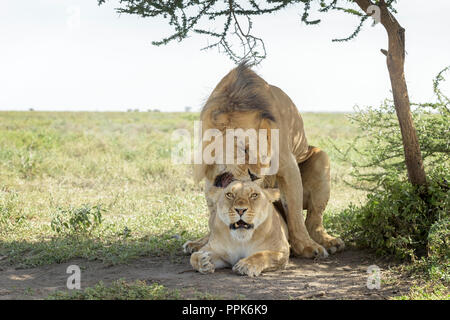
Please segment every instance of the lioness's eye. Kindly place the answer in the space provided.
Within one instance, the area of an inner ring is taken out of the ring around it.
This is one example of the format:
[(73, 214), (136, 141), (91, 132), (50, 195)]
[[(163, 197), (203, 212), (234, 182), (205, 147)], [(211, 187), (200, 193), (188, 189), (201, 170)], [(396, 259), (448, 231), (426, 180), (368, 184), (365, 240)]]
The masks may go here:
[(251, 193), (251, 198), (254, 199), (255, 199), (259, 196), (258, 195), (257, 193), (253, 193), (252, 195)]
[(226, 197), (230, 199), (234, 198), (234, 197), (233, 193), (228, 192), (227, 194), (226, 192)]

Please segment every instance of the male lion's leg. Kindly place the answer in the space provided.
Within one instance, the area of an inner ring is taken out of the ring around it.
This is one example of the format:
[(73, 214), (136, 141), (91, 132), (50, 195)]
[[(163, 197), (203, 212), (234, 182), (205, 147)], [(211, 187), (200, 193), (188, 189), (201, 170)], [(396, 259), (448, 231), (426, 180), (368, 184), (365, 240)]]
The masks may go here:
[(334, 253), (343, 250), (345, 246), (343, 241), (339, 238), (331, 237), (325, 230), (323, 226), (323, 214), (330, 196), (330, 166), (329, 159), (326, 153), (320, 149), (313, 147), (312, 150), (313, 155), (307, 160), (299, 165), (304, 189), (304, 209), (307, 209), (306, 227), (312, 239), (324, 246), (330, 253)]
[(328, 256), (326, 249), (311, 238), (306, 228), (303, 213), (303, 193), (302, 182), (299, 168), (297, 162), (292, 154), (287, 163), (283, 164), (277, 177), (277, 181), (282, 195), (282, 203), (286, 213), (286, 217), (289, 233), (289, 240), (293, 253), (300, 256), (309, 258), (320, 257), (324, 257)]

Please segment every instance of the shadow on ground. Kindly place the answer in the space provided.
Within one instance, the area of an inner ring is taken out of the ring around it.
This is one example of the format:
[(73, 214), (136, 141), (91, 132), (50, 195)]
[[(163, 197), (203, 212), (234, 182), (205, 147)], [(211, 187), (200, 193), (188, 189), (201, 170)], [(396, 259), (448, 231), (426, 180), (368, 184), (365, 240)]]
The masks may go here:
[[(216, 297), (235, 299), (385, 299), (407, 293), (409, 288), (408, 281), (392, 274), (389, 270), (390, 263), (376, 258), (365, 251), (348, 250), (323, 260), (292, 258), (287, 268), (279, 271), (266, 273), (256, 278), (236, 275), (229, 269), (217, 270), (214, 274), (202, 275), (190, 269), (188, 255), (176, 261), (163, 257), (148, 257), (139, 259), (127, 264), (109, 266), (100, 262), (77, 259), (66, 263), (49, 265), (30, 269), (19, 269), (7, 267), (0, 271), (0, 299), (43, 299), (56, 290), (66, 290), (66, 282), (69, 275), (65, 272), (69, 265), (77, 264), (81, 269), (81, 282), (82, 288), (90, 287), (101, 281), (107, 284), (118, 279), (132, 280), (144, 280), (150, 283), (157, 282), (171, 289), (178, 289), (184, 298), (198, 298), (199, 293), (212, 295)], [(381, 268), (381, 289), (367, 289), (367, 268), (374, 264)]]

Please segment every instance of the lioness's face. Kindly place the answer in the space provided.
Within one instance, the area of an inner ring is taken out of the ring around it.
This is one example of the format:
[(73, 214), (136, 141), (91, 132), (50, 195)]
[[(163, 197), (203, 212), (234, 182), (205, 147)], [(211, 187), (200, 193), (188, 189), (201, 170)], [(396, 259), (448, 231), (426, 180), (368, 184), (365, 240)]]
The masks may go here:
[(239, 240), (244, 241), (250, 239), (255, 229), (266, 220), (270, 211), (271, 202), (276, 200), (279, 196), (279, 192), (275, 189), (262, 189), (256, 183), (249, 181), (244, 182), (240, 181), (233, 181), (226, 187), (220, 190), (217, 201), (217, 212), (218, 216), (228, 227), (233, 237)]

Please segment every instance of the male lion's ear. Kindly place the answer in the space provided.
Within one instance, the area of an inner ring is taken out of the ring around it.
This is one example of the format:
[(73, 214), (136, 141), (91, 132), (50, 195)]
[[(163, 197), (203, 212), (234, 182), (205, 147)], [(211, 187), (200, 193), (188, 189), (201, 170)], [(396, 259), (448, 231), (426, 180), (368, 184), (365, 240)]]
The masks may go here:
[(203, 164), (194, 164), (193, 167), (194, 179), (195, 183), (199, 183), (205, 176), (206, 166)]
[(276, 188), (264, 188), (263, 191), (269, 200), (270, 202), (274, 202), (280, 199), (280, 190)]
[(217, 203), (219, 199), (220, 194), (224, 189), (219, 187), (211, 186), (208, 192), (208, 197), (213, 200), (213, 201)]

